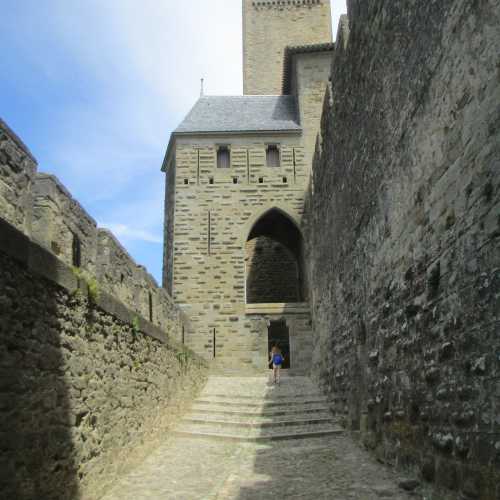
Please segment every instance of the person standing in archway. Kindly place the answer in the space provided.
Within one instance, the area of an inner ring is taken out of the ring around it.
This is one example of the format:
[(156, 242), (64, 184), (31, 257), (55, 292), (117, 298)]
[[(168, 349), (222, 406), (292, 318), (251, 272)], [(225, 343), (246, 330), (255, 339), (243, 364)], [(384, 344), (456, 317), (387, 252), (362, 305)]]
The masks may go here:
[(273, 366), (273, 376), (274, 384), (280, 384), (280, 370), (282, 365), (284, 361), (284, 356), (283, 358), (282, 352), (278, 345), (273, 345), (270, 355), (270, 362)]

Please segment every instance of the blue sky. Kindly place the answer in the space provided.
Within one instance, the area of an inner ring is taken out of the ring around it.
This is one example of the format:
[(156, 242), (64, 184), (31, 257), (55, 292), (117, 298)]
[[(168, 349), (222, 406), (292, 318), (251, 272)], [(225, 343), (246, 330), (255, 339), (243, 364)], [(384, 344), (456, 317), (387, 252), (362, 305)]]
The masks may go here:
[[(170, 132), (174, 129), (198, 97), (201, 77), (205, 78), (206, 94), (242, 94), (241, 0), (1, 0), (2, 14), (0, 21), (0, 115), (23, 140), (38, 160), (39, 170), (55, 174), (102, 227), (110, 227), (138, 263), (144, 264), (161, 284), (163, 223), (164, 179), (160, 169)], [(332, 0), (335, 28), (340, 13), (346, 12), (345, 0)], [(219, 70), (221, 61), (226, 61), (223, 74)]]

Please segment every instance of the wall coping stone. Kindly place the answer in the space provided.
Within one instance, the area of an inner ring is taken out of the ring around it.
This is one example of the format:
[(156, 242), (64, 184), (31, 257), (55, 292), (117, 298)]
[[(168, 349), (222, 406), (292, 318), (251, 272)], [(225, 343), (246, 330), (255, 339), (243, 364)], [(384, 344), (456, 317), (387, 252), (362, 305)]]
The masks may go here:
[(138, 270), (143, 271), (147, 278), (151, 280), (154, 285), (159, 289), (160, 288), (156, 280), (149, 272), (145, 266), (136, 263), (135, 259), (133, 258), (117, 238), (112, 231), (106, 228), (98, 228), (98, 236), (102, 234), (110, 238), (118, 248), (122, 252), (123, 252), (128, 259), (135, 265)]

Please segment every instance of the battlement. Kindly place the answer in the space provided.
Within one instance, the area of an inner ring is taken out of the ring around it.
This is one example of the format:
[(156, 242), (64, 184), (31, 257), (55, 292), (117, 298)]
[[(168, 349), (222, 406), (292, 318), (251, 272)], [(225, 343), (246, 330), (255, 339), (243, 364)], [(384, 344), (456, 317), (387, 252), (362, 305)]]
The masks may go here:
[(275, 9), (298, 8), (305, 7), (312, 7), (316, 5), (320, 5), (325, 3), (329, 3), (329, 0), (262, 0), (258, 1), (252, 1), (252, 6), (257, 9), (265, 8), (270, 9), (274, 8)]
[(109, 230), (100, 228), (95, 221), (56, 176), (44, 173), (38, 173), (36, 160), (23, 143), (4, 122), (0, 120), (0, 202), (1, 218), (18, 229), (31, 239), (34, 245), (40, 245), (63, 265), (73, 269), (77, 275), (96, 281), (99, 289), (117, 299), (131, 311), (175, 338), (181, 341), (183, 319), (166, 290), (160, 287), (143, 266), (138, 265), (116, 238)]

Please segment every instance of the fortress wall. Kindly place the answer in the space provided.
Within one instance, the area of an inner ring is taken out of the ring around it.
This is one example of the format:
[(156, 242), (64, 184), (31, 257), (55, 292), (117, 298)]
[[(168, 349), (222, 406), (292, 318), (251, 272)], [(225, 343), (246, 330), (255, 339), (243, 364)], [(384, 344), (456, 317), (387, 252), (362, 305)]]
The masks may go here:
[(472, 498), (486, 500), (500, 498), (500, 385), (500, 270), (500, 5), (498, 1), (443, 0), (436, 2), (350, 0), (349, 4), (350, 34), (342, 27), (333, 62), (332, 103), (325, 102), (320, 145), (313, 169), (313, 181), (307, 203), (310, 223), (308, 233), (314, 336), (313, 372), (350, 428), (361, 430), (362, 441), (383, 461), (408, 468), (444, 490), (438, 498)]
[[(137, 265), (109, 232), (98, 229), (95, 222), (54, 176), (43, 174), (35, 176), (36, 162), (19, 140), (2, 122), (0, 145), (1, 174), (0, 255), (0, 421), (2, 449), (0, 487), (0, 498), (69, 500), (98, 498), (119, 476), (141, 461), (189, 404), (205, 381), (206, 367), (203, 361), (181, 344), (187, 321), (165, 290), (160, 288), (143, 267)], [(73, 268), (73, 233), (81, 240), (81, 269)], [(150, 319), (149, 294), (154, 309)], [(33, 211), (33, 238), (30, 223)]]
[[(81, 264), (79, 273), (84, 280), (97, 280), (98, 287), (112, 295), (138, 314), (164, 329), (175, 338), (182, 339), (182, 324), (185, 320), (166, 291), (158, 286), (154, 279), (145, 268), (137, 264), (110, 231), (98, 228), (97, 223), (54, 175), (36, 172), (36, 161), (28, 150), (5, 123), (1, 122), (0, 156), (1, 162), (0, 195), (1, 217), (16, 226), (52, 253), (68, 266), (73, 266), (73, 247), (75, 235), (80, 243)], [(176, 318), (175, 328), (171, 320), (173, 314)]]
[(37, 168), (37, 162), (28, 149), (1, 118), (0, 120), (0, 216), (27, 234), (31, 233), (32, 203), (31, 188)]
[(51, 251), (68, 265), (73, 265), (73, 241), (76, 236), (81, 243), (81, 268), (95, 276), (97, 269), (97, 223), (71, 195), (61, 182), (53, 175), (39, 173), (35, 176), (33, 188), (33, 214), (32, 235), (34, 239)]
[[(0, 219), (0, 388), (2, 404), (0, 415), (2, 447), (0, 497), (22, 500), (49, 498), (54, 500), (95, 499), (114, 483), (118, 476), (131, 470), (159, 443), (205, 382), (206, 366), (196, 355), (166, 335), (165, 331), (141, 318), (136, 323), (137, 314), (103, 291), (97, 297), (88, 292), (85, 282), (77, 279), (72, 269), (46, 249), (31, 241), (7, 222)], [(173, 314), (167, 320), (177, 326), (177, 313), (172, 309)]]

